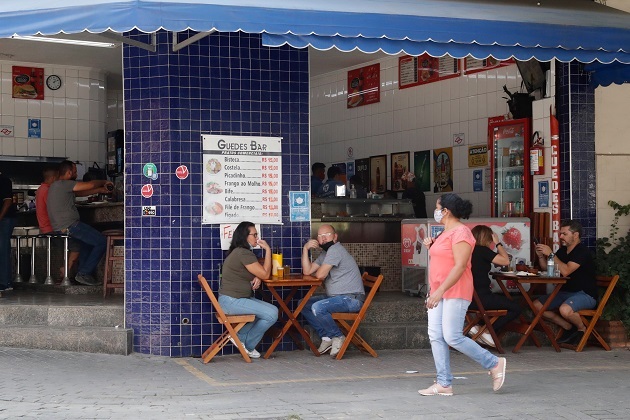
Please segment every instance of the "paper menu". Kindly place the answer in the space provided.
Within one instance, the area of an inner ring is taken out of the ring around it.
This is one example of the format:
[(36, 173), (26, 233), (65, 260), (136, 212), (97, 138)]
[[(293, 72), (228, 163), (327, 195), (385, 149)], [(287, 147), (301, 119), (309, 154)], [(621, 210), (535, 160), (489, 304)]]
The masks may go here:
[(281, 224), (282, 165), (281, 148), (281, 137), (229, 136), (209, 135), (202, 135), (203, 151), (203, 197), (202, 224), (227, 223), (239, 222), (244, 220), (264, 224)]

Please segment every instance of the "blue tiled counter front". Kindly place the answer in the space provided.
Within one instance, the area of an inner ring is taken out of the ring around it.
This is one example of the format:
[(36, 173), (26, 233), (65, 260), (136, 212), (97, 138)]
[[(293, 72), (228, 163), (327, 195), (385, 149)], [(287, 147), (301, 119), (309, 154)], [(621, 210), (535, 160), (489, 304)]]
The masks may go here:
[[(124, 45), (125, 166), (126, 326), (134, 329), (134, 352), (172, 356), (199, 356), (223, 328), (215, 321), (209, 301), (196, 282), (197, 273), (203, 273), (217, 291), (218, 268), (224, 257), (220, 247), (218, 225), (202, 225), (202, 134), (269, 136), (282, 137), (283, 171), (283, 225), (262, 225), (262, 235), (272, 246), (280, 245), (288, 265), (299, 267), (301, 247), (310, 235), (309, 224), (289, 222), (288, 192), (309, 190), (309, 87), (307, 50), (262, 47), (260, 34), (214, 33), (177, 52), (172, 52), (172, 34), (161, 30), (157, 35), (157, 52), (153, 53), (130, 45)], [(143, 176), (142, 167), (149, 161), (157, 166), (158, 178), (154, 181)], [(178, 180), (174, 170), (180, 165), (188, 165), (190, 175), (186, 180)], [(142, 217), (141, 208), (148, 205), (157, 207), (157, 216)], [(151, 35), (135, 32), (125, 35), (150, 44)], [(150, 183), (155, 194), (150, 198), (142, 198), (141, 187)], [(179, 33), (180, 42), (195, 33)]]

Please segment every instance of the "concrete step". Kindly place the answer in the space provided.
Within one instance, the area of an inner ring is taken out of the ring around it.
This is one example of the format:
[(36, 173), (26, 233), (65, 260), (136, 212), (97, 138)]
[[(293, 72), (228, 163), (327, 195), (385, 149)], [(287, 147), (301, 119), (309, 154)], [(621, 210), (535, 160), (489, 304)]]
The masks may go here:
[(81, 327), (85, 326), (100, 327), (109, 327), (122, 326), (124, 323), (124, 308), (121, 306), (90, 306), (86, 305), (68, 306), (56, 306), (24, 304), (0, 305), (0, 325), (38, 326), (69, 327)]
[(0, 325), (0, 347), (13, 347), (37, 349), (60, 350), (80, 352), (101, 353), (123, 355), (129, 355), (132, 351), (132, 330), (114, 327), (71, 327), (67, 326), (61, 327), (55, 327), (47, 325)]

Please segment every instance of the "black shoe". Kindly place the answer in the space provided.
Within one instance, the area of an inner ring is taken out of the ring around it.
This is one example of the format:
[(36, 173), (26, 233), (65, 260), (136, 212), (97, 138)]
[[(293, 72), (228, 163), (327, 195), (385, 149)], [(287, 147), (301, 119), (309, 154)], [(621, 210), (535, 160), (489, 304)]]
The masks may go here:
[(81, 284), (90, 286), (94, 286), (99, 284), (99, 282), (94, 279), (91, 275), (87, 274), (77, 274), (75, 278), (75, 281)]
[(578, 332), (577, 328), (574, 326), (572, 326), (571, 329), (567, 330), (564, 331), (562, 337), (558, 340), (556, 341), (560, 344), (567, 343), (572, 336), (577, 332)]
[(584, 331), (578, 331), (572, 335), (566, 342), (566, 344), (575, 345), (579, 344), (579, 343), (582, 339), (585, 333)]

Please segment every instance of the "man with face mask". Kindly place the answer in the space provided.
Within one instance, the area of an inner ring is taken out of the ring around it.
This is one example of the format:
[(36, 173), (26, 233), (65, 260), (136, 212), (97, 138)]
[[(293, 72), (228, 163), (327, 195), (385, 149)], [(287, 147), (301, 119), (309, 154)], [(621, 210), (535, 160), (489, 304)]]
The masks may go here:
[[(322, 225), (318, 230), (317, 240), (311, 239), (303, 246), (302, 260), (303, 274), (325, 279), (324, 286), (327, 294), (311, 297), (303, 309), (302, 314), (306, 320), (317, 332), (322, 340), (319, 350), (320, 355), (330, 350), (333, 359), (337, 355), (344, 341), (345, 337), (333, 319), (331, 314), (335, 312), (359, 312), (365, 299), (365, 292), (360, 272), (355, 260), (337, 240), (337, 235), (332, 225)], [(309, 250), (320, 247), (323, 251), (315, 261), (311, 262), (309, 255)]]

